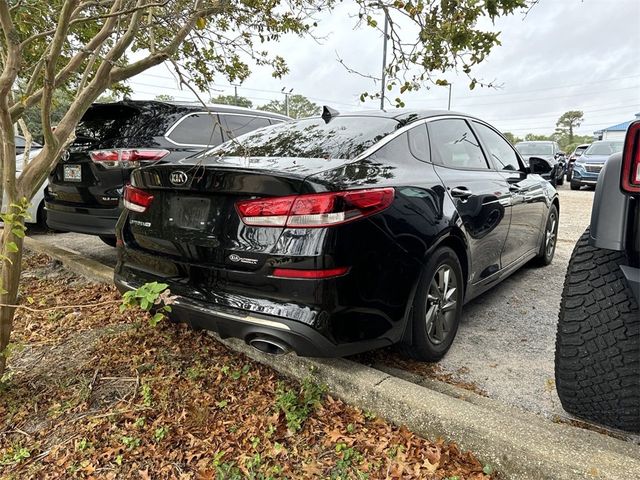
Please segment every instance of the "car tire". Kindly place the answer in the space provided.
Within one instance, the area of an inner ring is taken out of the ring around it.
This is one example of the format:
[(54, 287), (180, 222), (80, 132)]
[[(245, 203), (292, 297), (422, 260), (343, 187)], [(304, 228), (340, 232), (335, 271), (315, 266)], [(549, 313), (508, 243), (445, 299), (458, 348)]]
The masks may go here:
[(114, 236), (99, 236), (100, 240), (101, 240), (106, 244), (111, 247), (116, 247), (116, 237)]
[(36, 225), (40, 228), (44, 230), (48, 229), (46, 218), (47, 220), (47, 215), (44, 203), (44, 201), (42, 201), (38, 207), (37, 212)]
[(559, 217), (558, 210), (555, 204), (551, 204), (545, 225), (544, 233), (538, 253), (535, 258), (535, 263), (541, 266), (546, 266), (550, 264), (554, 257), (557, 244), (557, 236), (559, 221)]
[(640, 433), (640, 314), (637, 302), (619, 266), (627, 263), (626, 255), (622, 252), (596, 248), (589, 245), (589, 230), (587, 229), (578, 242), (571, 256), (563, 290), (556, 338), (555, 373), (557, 391), (563, 407), (568, 412), (576, 416), (612, 427)]
[(564, 174), (562, 174), (559, 178), (558, 180), (557, 178), (557, 185), (559, 186), (564, 184)]
[(581, 184), (573, 181), (571, 181), (570, 185), (570, 189), (573, 190), (580, 190), (581, 186)]
[(411, 344), (403, 344), (400, 349), (411, 358), (422, 361), (433, 362), (440, 360), (448, 351), (456, 335), (462, 312), (464, 289), (462, 270), (456, 253), (448, 247), (439, 247), (430, 257), (419, 281), (411, 312), (409, 328), (411, 328)]
[(567, 172), (566, 176), (566, 180), (567, 182), (571, 182), (572, 175), (570, 171), (568, 172)]

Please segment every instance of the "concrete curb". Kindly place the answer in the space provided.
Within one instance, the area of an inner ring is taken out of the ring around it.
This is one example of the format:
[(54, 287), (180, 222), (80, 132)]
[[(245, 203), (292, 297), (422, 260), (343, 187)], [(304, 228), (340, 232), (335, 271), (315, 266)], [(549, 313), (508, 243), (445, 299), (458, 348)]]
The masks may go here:
[[(479, 396), (450, 385), (429, 380), (435, 384), (429, 388), (367, 366), (343, 359), (315, 359), (299, 357), (293, 354), (275, 357), (261, 353), (236, 339), (222, 339), (216, 334), (209, 332), (212, 336), (232, 349), (273, 368), (282, 374), (300, 380), (309, 377), (315, 381), (326, 385), (331, 393), (347, 402), (374, 413), (397, 425), (405, 425), (414, 432), (428, 438), (441, 438), (458, 443), (462, 448), (473, 451), (483, 462), (491, 464), (505, 477), (515, 479), (539, 479), (572, 480), (578, 478), (615, 479), (626, 478), (640, 478), (640, 449), (636, 445), (590, 431), (566, 425), (553, 423), (537, 415), (510, 408), (499, 402)], [(69, 269), (96, 281), (110, 282), (113, 274), (111, 268), (62, 249), (31, 239), (25, 245), (32, 250), (50, 255), (59, 260)]]
[(92, 281), (100, 283), (113, 283), (113, 270), (103, 264), (73, 252), (27, 236), (24, 239), (24, 245), (26, 248), (36, 252), (46, 254), (62, 263), (67, 268), (73, 272), (86, 277)]

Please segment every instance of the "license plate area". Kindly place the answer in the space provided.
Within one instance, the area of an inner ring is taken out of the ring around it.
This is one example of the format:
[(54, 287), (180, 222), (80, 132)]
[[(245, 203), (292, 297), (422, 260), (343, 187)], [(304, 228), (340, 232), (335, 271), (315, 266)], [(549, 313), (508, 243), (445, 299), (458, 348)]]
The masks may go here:
[(169, 224), (178, 228), (192, 230), (201, 230), (206, 227), (210, 208), (210, 199), (193, 197), (175, 196), (170, 199), (169, 210), (169, 216), (168, 220)]
[(82, 182), (82, 165), (67, 164), (63, 166), (63, 180), (70, 182)]

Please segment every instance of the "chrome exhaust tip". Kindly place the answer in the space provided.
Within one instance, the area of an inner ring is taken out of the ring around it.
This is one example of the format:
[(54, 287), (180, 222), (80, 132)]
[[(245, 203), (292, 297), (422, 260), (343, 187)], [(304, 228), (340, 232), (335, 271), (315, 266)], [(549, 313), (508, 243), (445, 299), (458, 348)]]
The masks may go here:
[(289, 346), (281, 342), (275, 340), (257, 337), (250, 340), (248, 344), (260, 352), (272, 355), (283, 355), (289, 352), (291, 349)]

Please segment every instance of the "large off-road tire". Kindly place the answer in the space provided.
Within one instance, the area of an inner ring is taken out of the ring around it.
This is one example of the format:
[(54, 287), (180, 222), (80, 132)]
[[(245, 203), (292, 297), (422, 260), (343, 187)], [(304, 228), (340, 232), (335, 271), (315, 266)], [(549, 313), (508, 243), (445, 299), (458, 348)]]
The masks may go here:
[(550, 264), (554, 258), (557, 242), (557, 238), (559, 222), (559, 215), (557, 207), (553, 204), (552, 204), (549, 211), (544, 233), (538, 253), (533, 262), (539, 266), (546, 266)]
[(449, 349), (456, 335), (462, 312), (464, 289), (462, 270), (456, 253), (448, 247), (439, 247), (430, 257), (422, 273), (414, 300), (410, 321), (408, 328), (412, 329), (412, 343), (400, 345), (401, 350), (407, 355), (417, 360), (431, 362), (439, 361)]
[(596, 248), (589, 245), (589, 230), (587, 229), (578, 242), (572, 254), (565, 280), (562, 296), (556, 340), (555, 373), (557, 390), (564, 409), (574, 415), (612, 427), (640, 433), (640, 314), (638, 305), (619, 266), (628, 263), (624, 252)]

